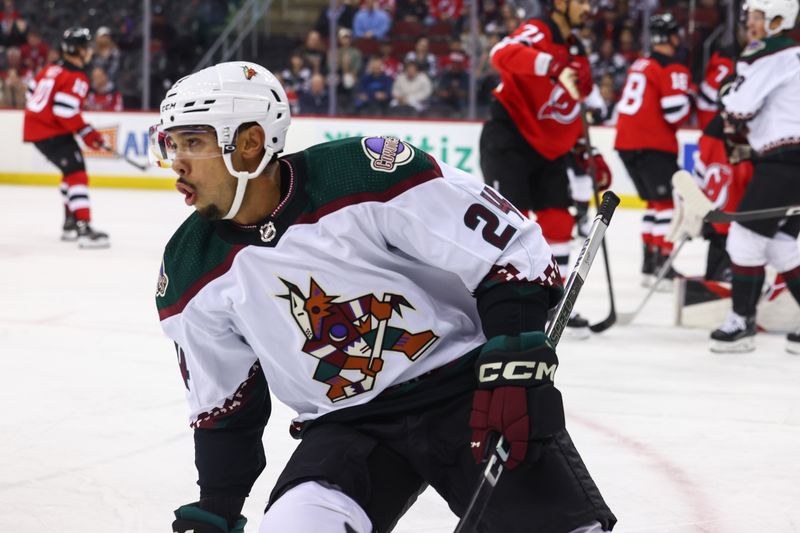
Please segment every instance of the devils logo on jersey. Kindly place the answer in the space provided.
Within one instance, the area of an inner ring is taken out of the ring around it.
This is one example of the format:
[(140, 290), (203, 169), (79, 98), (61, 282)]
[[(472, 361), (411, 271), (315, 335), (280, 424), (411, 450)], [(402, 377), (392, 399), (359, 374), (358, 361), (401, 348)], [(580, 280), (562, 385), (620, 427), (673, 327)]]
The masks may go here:
[(569, 124), (573, 122), (580, 112), (580, 108), (576, 101), (570, 97), (566, 90), (559, 84), (555, 84), (548, 100), (540, 109), (537, 116), (541, 120), (549, 118), (563, 124)]
[(715, 207), (724, 208), (728, 200), (729, 188), (733, 179), (733, 174), (729, 165), (711, 164), (706, 169), (704, 175), (704, 183), (703, 188), (706, 195), (713, 203)]
[(306, 338), (301, 350), (319, 360), (313, 376), (315, 380), (328, 385), (327, 395), (332, 403), (372, 390), (376, 378), (383, 366), (383, 353), (388, 351), (401, 354), (411, 361), (415, 361), (434, 344), (438, 337), (430, 330), (419, 333), (413, 333), (387, 325), (393, 315), (402, 316), (402, 308), (415, 309), (403, 296), (385, 293), (382, 300), (371, 294), (345, 301), (336, 301), (339, 296), (327, 295), (312, 277), (307, 297), (296, 285), (281, 279), (289, 290), (288, 294), (278, 296), (290, 301), (290, 309), (294, 319)]

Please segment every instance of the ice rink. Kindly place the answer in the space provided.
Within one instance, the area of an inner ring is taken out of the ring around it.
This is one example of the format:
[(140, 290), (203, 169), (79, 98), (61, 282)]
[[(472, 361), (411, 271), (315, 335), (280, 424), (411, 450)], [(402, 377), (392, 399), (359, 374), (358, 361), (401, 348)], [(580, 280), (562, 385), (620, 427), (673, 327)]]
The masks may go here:
[[(96, 227), (110, 233), (113, 245), (109, 250), (79, 250), (75, 244), (59, 242), (62, 213), (57, 188), (0, 186), (0, 404), (0, 533), (152, 533), (169, 531), (173, 508), (197, 499), (192, 444), (181, 380), (172, 344), (160, 331), (154, 300), (162, 247), (189, 210), (176, 192), (92, 189)], [(556, 381), (564, 394), (569, 429), (604, 497), (619, 518), (618, 532), (677, 532), (762, 533), (800, 531), (800, 358), (785, 353), (783, 336), (759, 335), (755, 354), (718, 355), (708, 352), (708, 331), (673, 327), (673, 295), (657, 293), (641, 318), (632, 325), (615, 327), (584, 342), (566, 338), (559, 346), (561, 364)], [(619, 310), (631, 311), (645, 294), (639, 283), (639, 211), (619, 210), (607, 235)], [(295, 445), (287, 430), (292, 413), (277, 403), (265, 434), (268, 464), (244, 508), (250, 531), (256, 531), (268, 493)], [(451, 532), (457, 521), (438, 495), (429, 489), (401, 521), (395, 532)], [(608, 303), (602, 260), (599, 256), (576, 307), (595, 322), (607, 315)], [(678, 259), (676, 267), (691, 274), (701, 273), (705, 244), (692, 241)]]

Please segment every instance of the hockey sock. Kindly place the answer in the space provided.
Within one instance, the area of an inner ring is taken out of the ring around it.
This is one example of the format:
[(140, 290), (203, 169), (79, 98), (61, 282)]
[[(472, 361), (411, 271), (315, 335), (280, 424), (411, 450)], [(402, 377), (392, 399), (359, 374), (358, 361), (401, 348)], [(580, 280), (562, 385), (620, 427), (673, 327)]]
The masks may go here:
[(655, 220), (655, 210), (652, 206), (653, 202), (647, 201), (647, 207), (644, 212), (641, 225), (641, 234), (643, 243), (648, 247), (650, 247), (654, 244), (653, 237), (653, 228)]
[(788, 289), (791, 293), (799, 305), (800, 303), (800, 266), (799, 266), (787, 271), (780, 274), (783, 278), (786, 283)]
[(669, 255), (672, 250), (672, 243), (665, 239), (673, 216), (674, 208), (674, 204), (672, 200), (659, 200), (650, 203), (655, 211), (653, 224), (652, 228), (653, 242), (660, 250), (661, 255)]
[(709, 245), (707, 253), (707, 258), (705, 276), (705, 280), (725, 281), (726, 271), (730, 271), (731, 261), (726, 250), (726, 244), (727, 234), (720, 234), (715, 232), (708, 236), (708, 241)]
[(732, 265), (732, 291), (733, 309), (739, 316), (750, 317), (756, 315), (756, 306), (760, 296), (765, 277), (765, 266), (746, 267), (735, 264)]
[(90, 205), (88, 193), (88, 177), (85, 171), (76, 171), (63, 177), (61, 186), (62, 192), (66, 189), (66, 204), (68, 208), (75, 216), (77, 220), (90, 221)]
[(571, 247), (570, 243), (574, 224), (574, 219), (566, 208), (550, 208), (536, 212), (537, 222), (542, 229), (542, 233), (545, 239), (551, 247), (553, 255), (561, 273), (562, 277), (566, 277), (569, 270), (569, 256)]

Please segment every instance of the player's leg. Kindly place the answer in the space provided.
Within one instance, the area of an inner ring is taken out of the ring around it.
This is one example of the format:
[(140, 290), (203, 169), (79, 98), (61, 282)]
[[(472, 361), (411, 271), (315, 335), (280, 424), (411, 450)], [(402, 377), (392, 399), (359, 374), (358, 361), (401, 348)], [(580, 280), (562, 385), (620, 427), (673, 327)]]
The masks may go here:
[[(554, 437), (531, 442), (528, 453), (532, 460), (511, 470), (505, 470), (493, 492), (478, 528), (481, 533), (543, 533), (583, 531), (579, 528), (596, 527), (584, 531), (608, 531), (617, 520), (605, 503), (567, 432), (563, 430)], [(417, 418), (409, 438), (426, 444), (418, 453), (409, 452), (410, 459), (435, 490), (444, 497), (452, 511), (460, 517), (465, 511), (484, 467), (475, 462), (469, 444), (470, 438), (469, 421), (472, 391), (436, 405)], [(606, 529), (596, 529), (597, 521)]]
[(641, 273), (643, 286), (649, 286), (656, 272), (656, 258), (657, 252), (653, 239), (653, 228), (655, 220), (655, 210), (651, 203), (651, 193), (642, 173), (647, 171), (640, 162), (644, 152), (640, 150), (620, 150), (618, 153), (636, 189), (639, 196), (646, 204), (641, 223), (642, 257)]
[(568, 158), (567, 173), (569, 181), (570, 192), (575, 210), (575, 224), (578, 237), (586, 238), (591, 227), (591, 221), (588, 215), (588, 209), (590, 201), (593, 195), (593, 190), (592, 177), (584, 173), (576, 163), (574, 154), (568, 154)]
[(530, 177), (532, 170), (528, 154), (532, 151), (527, 142), (516, 129), (515, 125), (508, 120), (491, 119), (484, 123), (480, 139), (480, 163), (485, 182), (494, 188), (522, 212), (527, 215), (531, 209), (531, 200)]
[(356, 429), (350, 425), (321, 422), (309, 428), (281, 474), (270, 497), (270, 503), (261, 525), (261, 532), (286, 531), (316, 533), (341, 533), (349, 530), (355, 533), (388, 532), (426, 486), (405, 459), (379, 442), (376, 438)]
[[(679, 170), (676, 154), (654, 150), (645, 150), (639, 162), (641, 172), (649, 194), (650, 204), (653, 210), (652, 244), (656, 251), (655, 256), (655, 271), (658, 272), (673, 250), (673, 244), (665, 239), (674, 214), (674, 205), (671, 180), (674, 173)], [(671, 282), (678, 274), (671, 266), (665, 276), (665, 282), (660, 285), (661, 290), (671, 291)]]
[[(798, 245), (798, 235), (800, 235), (800, 217), (791, 217), (783, 224), (768, 245), (767, 250), (768, 264), (772, 265), (783, 279), (787, 288), (796, 301), (800, 304), (800, 249)], [(800, 327), (796, 331), (788, 334), (786, 348), (789, 353), (800, 354)]]

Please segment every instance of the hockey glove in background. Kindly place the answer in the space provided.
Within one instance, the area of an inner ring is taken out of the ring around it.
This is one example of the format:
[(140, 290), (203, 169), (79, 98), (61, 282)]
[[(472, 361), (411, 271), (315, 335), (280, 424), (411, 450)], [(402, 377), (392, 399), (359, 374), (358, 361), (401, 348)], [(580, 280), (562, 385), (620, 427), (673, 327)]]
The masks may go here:
[(87, 125), (78, 132), (86, 146), (93, 149), (101, 149), (106, 147), (106, 143), (103, 136), (89, 125)]
[(593, 160), (595, 172), (594, 178), (597, 185), (598, 191), (602, 192), (610, 188), (612, 184), (612, 176), (611, 171), (601, 153), (595, 148), (593, 148), (590, 156), (584, 140), (579, 140), (574, 149), (575, 158), (580, 170), (582, 174), (589, 175), (591, 170), (590, 158)]
[(542, 448), (535, 440), (547, 438), (565, 427), (565, 421), (561, 393), (553, 386), (553, 377), (558, 365), (556, 353), (548, 343), (546, 335), (541, 332), (529, 332), (514, 336), (498, 336), (491, 339), (483, 346), (476, 363), (477, 384), (469, 423), (472, 430), (471, 448), (477, 462), (483, 461), (490, 451), (486, 449), (493, 434), (501, 434), (510, 446), (510, 453), (505, 466), (511, 470), (523, 462), (535, 462)]
[(172, 533), (244, 533), (244, 527), (247, 521), (245, 517), (240, 514), (232, 525), (224, 517), (203, 509), (198, 506), (198, 502), (179, 507), (174, 513), (176, 518), (172, 525)]

